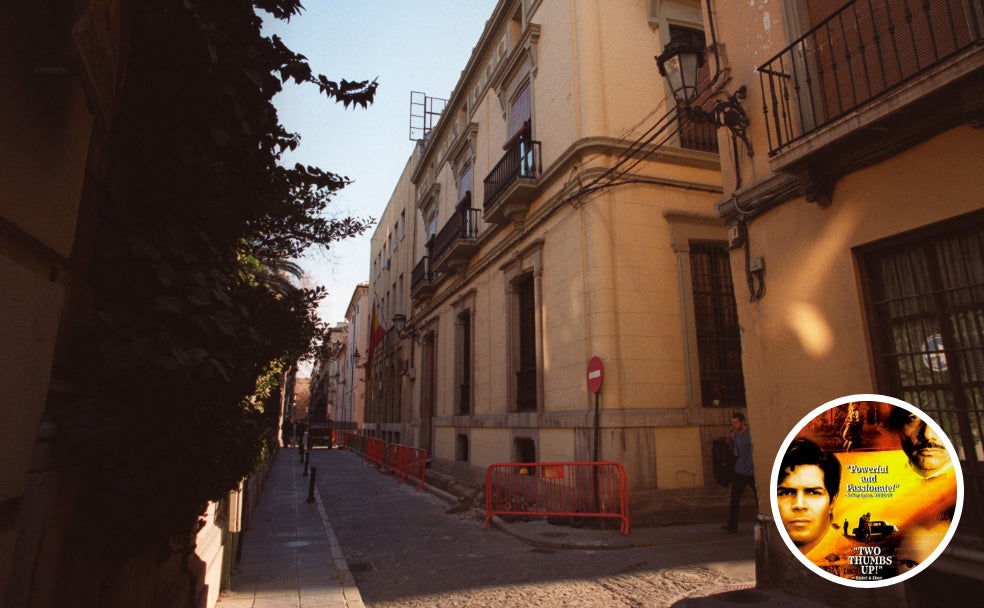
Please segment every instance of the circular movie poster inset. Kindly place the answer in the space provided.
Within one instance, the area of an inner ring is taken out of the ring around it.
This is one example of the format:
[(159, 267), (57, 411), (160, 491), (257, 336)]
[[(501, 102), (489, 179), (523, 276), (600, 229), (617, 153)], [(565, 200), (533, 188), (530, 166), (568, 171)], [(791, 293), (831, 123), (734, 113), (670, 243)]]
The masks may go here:
[(902, 582), (924, 570), (943, 552), (956, 530), (962, 508), (964, 488), (958, 455), (939, 425), (922, 411), (904, 401), (881, 395), (858, 394), (833, 400), (815, 409), (794, 427), (783, 443), (774, 463), (770, 482), (772, 512), (779, 532), (789, 549), (807, 567), (828, 580), (852, 587), (875, 588)]

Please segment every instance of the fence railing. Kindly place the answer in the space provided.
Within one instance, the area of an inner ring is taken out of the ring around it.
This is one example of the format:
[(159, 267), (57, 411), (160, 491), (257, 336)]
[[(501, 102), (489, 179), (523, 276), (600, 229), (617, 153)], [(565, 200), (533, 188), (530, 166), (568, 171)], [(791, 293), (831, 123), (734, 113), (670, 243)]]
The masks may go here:
[(500, 197), (512, 183), (521, 178), (526, 179), (537, 179), (542, 172), (541, 150), (541, 142), (522, 138), (518, 138), (506, 151), (506, 153), (484, 180), (484, 188), (485, 198), (483, 206), (486, 211), (495, 205)]
[(432, 257), (436, 262), (452, 246), (461, 241), (471, 241), (477, 238), (479, 233), (480, 210), (467, 207), (459, 207), (452, 215), (435, 237), (432, 249)]
[(623, 465), (613, 462), (537, 462), (533, 463), (502, 463), (489, 466), (486, 473), (486, 529), (494, 516), (552, 516), (578, 518), (614, 518), (620, 520), (620, 532), (627, 535), (631, 531), (628, 509), (627, 477)]
[(417, 490), (424, 487), (426, 472), (427, 451), (425, 449), (386, 442), (381, 439), (348, 432), (344, 435), (342, 445), (359, 454), (383, 468), (391, 470), (397, 473), (397, 481), (401, 482), (410, 479), (416, 480), (418, 484)]
[(916, 77), (981, 40), (980, 26), (974, 15), (981, 10), (981, 0), (851, 0), (758, 68), (771, 155), (775, 155), (796, 140), (819, 129), (877, 97), (899, 88)]

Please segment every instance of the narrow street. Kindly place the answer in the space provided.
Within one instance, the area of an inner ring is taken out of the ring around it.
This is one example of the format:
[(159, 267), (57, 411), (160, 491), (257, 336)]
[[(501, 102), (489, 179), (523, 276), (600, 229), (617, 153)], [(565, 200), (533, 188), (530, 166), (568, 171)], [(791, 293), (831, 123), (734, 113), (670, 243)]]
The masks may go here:
[[(694, 540), (659, 546), (646, 546), (614, 550), (590, 550), (535, 546), (497, 529), (483, 530), (482, 511), (477, 509), (454, 510), (443, 499), (400, 482), (362, 461), (357, 455), (341, 450), (314, 450), (309, 463), (317, 469), (317, 483), (330, 521), (366, 606), (373, 608), (424, 608), (461, 606), (530, 607), (684, 606), (684, 599), (730, 592), (755, 596), (753, 543), (749, 526), (739, 535), (723, 535), (714, 524), (695, 526)], [(575, 531), (567, 527), (557, 527), (557, 539)], [(639, 544), (645, 542), (645, 530), (635, 530)]]

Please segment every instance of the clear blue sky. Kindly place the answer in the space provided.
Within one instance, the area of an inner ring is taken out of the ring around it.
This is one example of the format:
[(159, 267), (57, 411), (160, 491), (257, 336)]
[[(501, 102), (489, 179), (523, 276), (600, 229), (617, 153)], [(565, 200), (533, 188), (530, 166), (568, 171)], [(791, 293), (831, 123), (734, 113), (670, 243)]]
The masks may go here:
[[(375, 103), (367, 109), (347, 109), (320, 96), (316, 87), (287, 84), (274, 101), (285, 129), (301, 134), (301, 147), (284, 159), (287, 164), (301, 162), (349, 177), (354, 182), (340, 192), (328, 209), (332, 214), (379, 218), (415, 145), (409, 139), (410, 91), (421, 91), (432, 97), (448, 99), (497, 2), (491, 0), (307, 0), (304, 12), (287, 23), (266, 19), (265, 35), (279, 34), (289, 48), (306, 56), (314, 72), (324, 74), (330, 79), (364, 80), (378, 77), (379, 85)], [(324, 285), (330, 291), (320, 307), (321, 318), (330, 323), (342, 321), (355, 285), (368, 279), (370, 229), (363, 237), (337, 244), (328, 253), (313, 253), (300, 262), (314, 284)]]

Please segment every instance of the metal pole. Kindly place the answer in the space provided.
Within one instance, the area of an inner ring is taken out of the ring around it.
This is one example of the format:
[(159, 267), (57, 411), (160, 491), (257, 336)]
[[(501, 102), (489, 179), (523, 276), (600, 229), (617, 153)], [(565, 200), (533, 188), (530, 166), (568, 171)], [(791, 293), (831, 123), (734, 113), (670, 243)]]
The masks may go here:
[[(595, 512), (599, 512), (600, 507), (599, 484), (598, 465), (600, 449), (600, 390), (595, 393), (594, 424), (594, 434), (593, 459), (595, 464), (593, 465), (594, 491), (594, 508)], [(596, 518), (596, 526), (600, 528), (601, 518)]]
[(317, 468), (312, 466), (309, 484), (309, 494), (307, 498), (307, 502), (311, 503), (315, 502), (314, 492), (315, 490), (316, 474)]
[(309, 459), (310, 455), (308, 452), (305, 456), (303, 476), (308, 476)]

